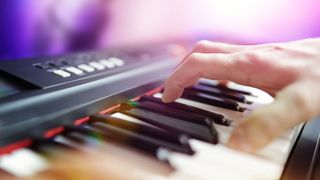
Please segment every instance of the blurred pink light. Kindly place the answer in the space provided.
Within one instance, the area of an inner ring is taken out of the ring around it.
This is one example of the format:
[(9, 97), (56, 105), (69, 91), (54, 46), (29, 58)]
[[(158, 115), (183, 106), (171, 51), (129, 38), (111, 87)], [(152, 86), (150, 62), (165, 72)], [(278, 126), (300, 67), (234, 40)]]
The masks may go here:
[(116, 43), (129, 41), (133, 43), (137, 41), (165, 39), (171, 37), (182, 37), (196, 35), (215, 36), (224, 36), (238, 38), (256, 42), (279, 41), (284, 41), (310, 37), (315, 36), (320, 34), (320, 26), (318, 22), (320, 18), (320, 6), (318, 0), (196, 0), (160, 0), (137, 0), (133, 2), (124, 0), (114, 0), (113, 23), (111, 33), (113, 37), (121, 35), (118, 39), (109, 39), (109, 43), (118, 42)]
[(246, 0), (200, 0), (193, 4), (189, 11), (192, 11), (188, 17), (194, 23), (190, 26), (194, 27), (194, 31), (217, 33), (223, 35), (229, 35), (242, 37), (244, 39), (251, 39), (265, 41), (279, 41), (303, 38), (313, 33), (316, 29), (319, 33), (317, 19), (320, 19), (319, 4), (317, 0)]

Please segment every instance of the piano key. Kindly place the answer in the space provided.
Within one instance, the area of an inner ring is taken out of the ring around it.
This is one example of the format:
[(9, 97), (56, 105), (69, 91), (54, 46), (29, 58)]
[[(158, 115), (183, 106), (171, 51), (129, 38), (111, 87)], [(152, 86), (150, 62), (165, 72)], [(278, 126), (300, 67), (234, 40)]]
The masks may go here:
[[(131, 137), (136, 136), (139, 138), (140, 138), (145, 141), (149, 141), (157, 146), (158, 146), (158, 150), (165, 148), (165, 149), (179, 152), (187, 154), (191, 154), (190, 155), (194, 153), (189, 144), (188, 143), (187, 139), (182, 140), (185, 141), (183, 144), (180, 142), (173, 142), (172, 140), (168, 141), (167, 139), (160, 139), (156, 137), (153, 137), (145, 135), (139, 133), (135, 133), (128, 131), (124, 129), (118, 128), (116, 126), (115, 130), (116, 129), (123, 132), (128, 133), (129, 136), (131, 133)], [(106, 130), (108, 131), (111, 128), (109, 127), (113, 128), (113, 125), (112, 127), (107, 124), (99, 122), (98, 122), (91, 125), (93, 128), (101, 130), (101, 131)], [(156, 155), (158, 156), (160, 155), (159, 153), (161, 152), (156, 151)], [(138, 142), (131, 142), (134, 143), (139, 143), (140, 141)], [(130, 140), (131, 141), (135, 139)], [(144, 146), (146, 145), (141, 145)]]
[[(230, 125), (236, 124), (239, 120), (242, 120), (245, 116), (246, 110), (245, 112), (241, 112), (227, 109), (215, 106), (194, 100), (187, 99), (183, 98), (179, 98), (175, 100), (175, 102), (193, 107), (207, 111), (222, 114), (226, 119), (230, 119), (232, 120)], [(152, 96), (160, 99), (162, 98), (162, 94), (160, 93), (156, 93)]]
[(246, 95), (254, 95), (249, 91), (247, 91), (233, 88), (221, 85), (217, 84), (219, 83), (214, 83), (214, 81), (208, 80), (202, 80), (198, 83), (205, 86), (206, 86), (220, 89), (226, 92), (235, 93)]
[(217, 143), (218, 138), (215, 135), (217, 134), (212, 134), (210, 130), (205, 126), (184, 121), (182, 121), (179, 119), (152, 112), (147, 110), (135, 108), (125, 111), (121, 112), (129, 116), (131, 116), (140, 120), (161, 128), (165, 129), (171, 132), (179, 134), (185, 134), (191, 137), (214, 143)]
[[(87, 134), (75, 131), (69, 130), (71, 131), (66, 132), (61, 135), (56, 136), (54, 139), (54, 141), (58, 142), (67, 146), (69, 146), (76, 150), (77, 151), (84, 152), (88, 153), (87, 152), (97, 151), (101, 150), (103, 146), (108, 146), (110, 142), (105, 139), (104, 139), (100, 136), (96, 136), (98, 135), (93, 133), (91, 134)], [(103, 152), (105, 149), (106, 148), (103, 148)]]
[(68, 127), (68, 130), (82, 133), (89, 136), (96, 135), (102, 137), (104, 139), (111, 140), (125, 144), (143, 151), (152, 155), (158, 158), (165, 158), (163, 157), (159, 157), (160, 154), (158, 154), (161, 149), (168, 149), (188, 154), (192, 154), (189, 149), (182, 146), (160, 140), (139, 134), (135, 133), (122, 129), (103, 123), (96, 122), (88, 126), (72, 126)]
[(229, 139), (230, 136), (233, 130), (234, 129), (229, 127), (218, 125), (216, 125), (216, 128), (219, 135), (219, 142), (222, 144), (226, 144)]
[[(203, 173), (203, 167), (197, 165), (199, 164), (193, 157), (198, 155), (196, 153), (195, 155), (190, 157), (193, 159), (187, 158), (188, 165), (184, 164), (187, 162), (181, 160), (181, 157), (176, 157), (171, 155), (168, 157), (169, 159), (170, 164), (174, 167), (176, 171), (170, 174), (169, 179), (177, 179), (187, 177), (188, 180), (192, 177), (196, 177), (197, 180), (201, 177), (205, 177), (207, 179), (211, 179), (211, 178), (211, 174), (213, 173), (216, 175), (212, 177), (221, 177), (218, 179), (223, 179), (229, 177), (227, 174), (230, 174), (230, 171), (229, 171), (227, 166), (221, 166), (219, 163), (215, 164), (211, 163), (202, 165), (206, 167), (209, 167), (210, 171), (206, 173), (202, 176), (199, 176), (199, 174)], [(232, 172), (233, 176), (231, 177), (239, 177), (235, 179), (239, 179), (240, 174), (234, 171)], [(119, 117), (123, 118), (127, 118), (130, 116), (123, 115), (120, 113), (116, 113), (118, 118)], [(221, 127), (225, 129), (230, 133), (233, 129), (225, 126), (219, 126), (217, 127)], [(242, 179), (249, 179), (250, 176), (240, 176), (242, 177), (246, 177)], [(190, 171), (197, 171), (199, 173), (194, 173), (192, 172), (190, 175)], [(219, 142), (221, 139), (221, 134), (219, 134)], [(134, 119), (132, 120), (135, 122), (138, 120)], [(217, 167), (222, 167), (218, 169)], [(227, 140), (226, 138), (225, 143)]]
[(130, 102), (121, 104), (120, 108), (121, 112), (131, 108), (136, 108), (148, 110), (157, 113), (172, 117), (185, 121), (197, 124), (203, 125), (208, 127), (213, 134), (216, 134), (216, 131), (214, 127), (213, 121), (206, 117), (205, 116), (190, 112), (169, 107), (164, 104), (160, 104), (149, 101), (139, 102)]
[[(280, 137), (279, 137), (268, 145), (256, 153), (255, 154), (261, 157), (271, 160), (280, 164), (284, 164), (286, 160), (292, 145), (292, 141), (286, 138)], [(234, 128), (227, 127), (219, 125), (215, 125), (219, 135), (219, 142), (222, 144), (226, 144)]]
[(170, 156), (169, 161), (176, 170), (173, 174), (170, 175), (170, 178), (175, 179), (196, 179), (207, 180), (216, 179), (229, 180), (233, 179), (242, 180), (254, 180), (257, 178), (253, 178), (250, 174), (245, 172), (241, 172), (240, 170), (232, 170), (232, 174), (228, 167), (218, 162), (212, 161), (209, 162), (201, 159), (196, 156), (188, 157), (186, 157), (180, 154), (177, 154)]
[(256, 154), (271, 159), (276, 162), (285, 163), (286, 160), (291, 148), (292, 148), (293, 144), (292, 143), (293, 141), (279, 137), (275, 139), (263, 148), (259, 150)]
[(46, 154), (52, 154), (56, 152), (54, 151), (60, 151), (65, 150), (72, 151), (70, 150), (75, 150), (77, 149), (73, 147), (66, 144), (61, 143), (55, 140), (55, 138), (53, 138), (53, 139), (37, 141), (30, 147), (29, 148), (36, 152)]
[(111, 140), (125, 144), (139, 149), (154, 156), (157, 156), (157, 152), (161, 146), (154, 140), (149, 138), (147, 138), (137, 134), (131, 133), (127, 131), (107, 125), (104, 126), (102, 130), (101, 126), (99, 129), (89, 126), (85, 126), (81, 125), (83, 126), (69, 126), (67, 130), (82, 133), (89, 136), (97, 136), (103, 139)]
[[(73, 138), (76, 136), (71, 136), (75, 133), (73, 132), (65, 132), (63, 135), (59, 135), (55, 137), (54, 136), (54, 141), (65, 145), (81, 151), (86, 151), (85, 148), (80, 144), (83, 143), (84, 143), (83, 139), (79, 138)], [(86, 143), (88, 144), (92, 145), (92, 143)]]
[(144, 124), (139, 124), (134, 122), (130, 122), (125, 120), (116, 118), (109, 115), (103, 114), (98, 114), (91, 116), (90, 121), (91, 122), (100, 122), (126, 130), (146, 136), (161, 140), (167, 142), (175, 144), (184, 147), (191, 155), (193, 152), (188, 142), (188, 138), (186, 136), (176, 135), (164, 130), (150, 126), (142, 125)]
[[(284, 164), (287, 158), (288, 153), (291, 148), (292, 141), (282, 138), (278, 138), (272, 142), (268, 145), (256, 153), (255, 154), (261, 157), (271, 160), (280, 164)], [(219, 135), (219, 142), (222, 144), (226, 144), (233, 130), (233, 128), (223, 126), (219, 125), (215, 125)]]
[(187, 88), (194, 91), (200, 92), (211, 95), (218, 97), (220, 97), (236, 101), (244, 103), (248, 103), (245, 96), (241, 94), (232, 93), (228, 92), (226, 92), (218, 88), (211, 87), (202, 85), (194, 85), (194, 86)]
[[(104, 154), (110, 157), (114, 157), (117, 162), (125, 162), (126, 165), (129, 165), (138, 169), (145, 170), (153, 173), (166, 175), (170, 173), (173, 169), (168, 164), (166, 161), (160, 161), (150, 156), (146, 156), (146, 153), (138, 149), (136, 149), (125, 144), (118, 143), (114, 141), (106, 139), (101, 139), (101, 137), (95, 136), (90, 136), (74, 131), (70, 131), (70, 132), (60, 136), (60, 140), (68, 144), (72, 144), (75, 148), (76, 147), (83, 152), (89, 155), (93, 153), (93, 154), (100, 153)], [(115, 164), (108, 162), (110, 165), (114, 166)], [(115, 168), (122, 168), (122, 165)]]
[[(171, 102), (173, 103), (167, 103), (164, 105), (178, 109), (180, 109), (191, 112), (203, 115), (207, 117), (211, 120), (218, 124), (229, 126), (230, 125), (232, 121), (228, 119), (227, 119), (221, 114), (220, 114), (205, 110), (195, 107), (180, 103), (176, 102)], [(151, 96), (143, 96), (138, 100), (141, 101), (151, 101), (156, 102), (160, 104), (164, 104), (161, 99)]]
[(29, 149), (25, 148), (17, 150), (10, 154), (3, 156), (0, 157), (0, 168), (18, 177), (29, 177), (34, 175), (39, 172), (48, 168), (49, 164), (47, 160), (42, 156)]
[(151, 127), (160, 129), (162, 129), (155, 126), (139, 120), (133, 117), (127, 115), (120, 112), (116, 112), (112, 114), (111, 115), (111, 116), (117, 118), (131, 122), (137, 123), (138, 124), (142, 124), (146, 126), (151, 126)]
[(235, 102), (230, 100), (227, 100), (222, 98), (216, 97), (202, 93), (198, 92), (191, 91), (187, 89), (185, 89), (185, 90), (181, 97), (186, 99), (190, 99), (196, 101), (202, 102), (208, 104), (224, 108), (231, 110), (238, 111), (242, 111), (242, 110), (239, 105)]
[(195, 140), (190, 140), (191, 146), (195, 149), (196, 153), (196, 159), (199, 161), (205, 162), (209, 165), (212, 163), (217, 163), (221, 166), (228, 168), (230, 172), (237, 172), (249, 175), (253, 179), (279, 179), (283, 168), (283, 166), (275, 162), (250, 154), (239, 152), (228, 148), (222, 145), (211, 146), (211, 145), (204, 142), (199, 141)]

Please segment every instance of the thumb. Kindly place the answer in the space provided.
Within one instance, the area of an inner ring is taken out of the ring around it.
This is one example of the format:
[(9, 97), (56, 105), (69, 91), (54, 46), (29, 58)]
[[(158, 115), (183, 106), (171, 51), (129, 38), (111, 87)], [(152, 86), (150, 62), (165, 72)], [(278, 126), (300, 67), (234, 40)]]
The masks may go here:
[(320, 86), (315, 79), (305, 79), (303, 80), (299, 80), (288, 86), (277, 94), (275, 101), (270, 105), (261, 108), (253, 112), (248, 118), (248, 119), (241, 124), (235, 129), (230, 138), (228, 144), (232, 148), (237, 149), (242, 151), (253, 152), (261, 148), (266, 145), (274, 139), (299, 123), (303, 122), (319, 114), (320, 98)]

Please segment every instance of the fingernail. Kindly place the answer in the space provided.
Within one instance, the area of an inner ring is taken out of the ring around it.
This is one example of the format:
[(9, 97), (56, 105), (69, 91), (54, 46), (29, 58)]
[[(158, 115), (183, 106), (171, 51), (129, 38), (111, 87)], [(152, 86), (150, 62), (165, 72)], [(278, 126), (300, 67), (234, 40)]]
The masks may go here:
[(164, 91), (162, 95), (162, 101), (165, 103), (169, 102), (168, 101), (166, 89), (164, 89)]

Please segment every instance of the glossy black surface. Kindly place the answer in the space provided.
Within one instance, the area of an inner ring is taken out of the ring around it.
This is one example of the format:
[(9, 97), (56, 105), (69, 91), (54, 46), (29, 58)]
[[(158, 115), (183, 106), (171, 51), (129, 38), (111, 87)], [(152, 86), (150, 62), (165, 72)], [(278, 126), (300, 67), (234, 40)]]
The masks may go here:
[(115, 118), (109, 115), (107, 115), (97, 114), (90, 117), (90, 123), (96, 122), (100, 122), (103, 123), (123, 129), (139, 134), (163, 141), (164, 141), (170, 144), (174, 144), (177, 146), (181, 146), (181, 148), (185, 148), (184, 152), (193, 153), (193, 152), (185, 137), (180, 136), (161, 129), (146, 125), (124, 120), (123, 119)]
[(233, 93), (247, 95), (252, 95), (252, 93), (248, 91), (241, 90), (233, 88), (227, 87), (223, 85), (219, 85), (207, 82), (200, 82), (199, 84), (206, 86), (220, 89), (224, 91), (224, 92)]
[[(210, 120), (215, 122), (216, 123), (221, 125), (228, 126), (230, 125), (232, 121), (225, 118), (222, 114), (216, 113), (191, 106), (184, 104), (182, 104), (177, 102), (173, 102), (171, 103), (166, 103), (165, 105), (170, 107), (187, 111), (199, 114), (205, 116)], [(139, 101), (150, 101), (155, 102), (160, 104), (164, 104), (161, 99), (153, 97), (154, 96), (142, 96)]]
[(201, 125), (184, 121), (183, 121), (179, 119), (152, 112), (147, 110), (136, 108), (132, 108), (132, 109), (125, 111), (121, 112), (132, 117), (134, 117), (140, 120), (153, 125), (157, 127), (162, 128), (174, 133), (179, 134), (185, 134), (191, 137), (195, 138), (209, 142), (216, 143), (218, 142), (218, 138), (216, 134), (212, 134), (212, 133), (208, 127)]
[(137, 108), (148, 110), (157, 113), (176, 118), (181, 120), (182, 121), (192, 122), (193, 123), (208, 126), (206, 127), (211, 128), (213, 122), (211, 121), (206, 117), (205, 116), (190, 112), (178, 109), (173, 108), (164, 104), (160, 104), (149, 101), (150, 102), (144, 101), (146, 102), (132, 102), (128, 101), (130, 102), (121, 105), (122, 109), (125, 110), (125, 108), (129, 108), (128, 109), (136, 107)]
[(222, 89), (211, 87), (206, 86), (202, 85), (195, 85), (193, 86), (187, 89), (189, 89), (197, 92), (201, 92), (204, 93), (218, 97), (220, 97), (236, 101), (244, 103), (247, 103), (247, 101), (244, 95), (240, 94), (232, 93), (228, 92), (224, 92)]
[(207, 104), (213, 105), (219, 107), (225, 108), (231, 110), (237, 111), (241, 111), (241, 109), (239, 105), (234, 101), (229, 100), (218, 97), (213, 96), (199, 92), (191, 91), (187, 89), (186, 89), (182, 95), (181, 97), (187, 99), (200, 102)]

